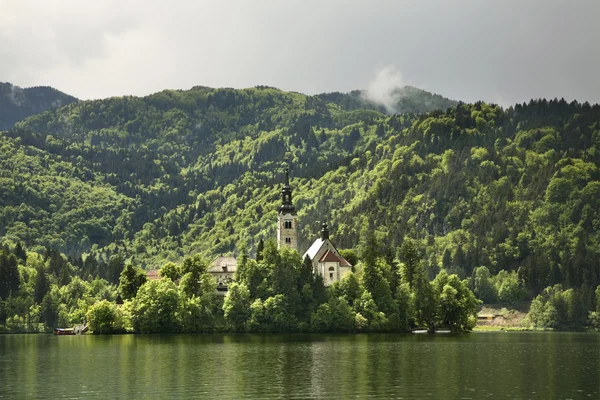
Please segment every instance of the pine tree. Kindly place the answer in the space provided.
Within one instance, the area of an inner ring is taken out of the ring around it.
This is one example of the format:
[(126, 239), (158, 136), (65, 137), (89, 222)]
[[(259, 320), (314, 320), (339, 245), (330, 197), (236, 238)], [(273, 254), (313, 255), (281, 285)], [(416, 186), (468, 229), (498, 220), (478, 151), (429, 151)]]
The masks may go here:
[(25, 263), (27, 259), (27, 255), (25, 250), (23, 248), (21, 242), (18, 242), (14, 250), (14, 254)]
[(404, 264), (403, 273), (403, 278), (406, 283), (408, 283), (411, 288), (415, 285), (415, 282), (420, 265), (421, 262), (415, 242), (409, 238), (405, 238), (403, 245), (401, 249), (401, 256), (403, 260)]
[(119, 282), (119, 292), (122, 298), (126, 300), (131, 299), (135, 297), (139, 289), (147, 280), (146, 275), (143, 270), (130, 264), (128, 264), (123, 270), (120, 275)]
[(20, 283), (20, 278), (17, 259), (15, 255), (6, 253), (4, 250), (0, 250), (0, 299), (5, 299), (18, 291)]
[(257, 246), (256, 257), (256, 261), (259, 262), (263, 259), (264, 243), (263, 239), (260, 239), (260, 240)]
[(41, 265), (36, 268), (37, 273), (36, 278), (34, 292), (34, 298), (36, 303), (40, 304), (48, 292), (50, 287), (50, 283), (47, 275), (43, 266)]

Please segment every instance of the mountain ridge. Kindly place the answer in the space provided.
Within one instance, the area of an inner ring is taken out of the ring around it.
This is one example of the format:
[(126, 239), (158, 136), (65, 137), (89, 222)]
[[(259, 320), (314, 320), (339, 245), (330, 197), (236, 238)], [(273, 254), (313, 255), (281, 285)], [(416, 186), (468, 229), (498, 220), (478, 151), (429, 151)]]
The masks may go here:
[(45, 111), (67, 105), (76, 102), (78, 99), (49, 86), (38, 86), (26, 88), (22, 88), (7, 82), (0, 82), (0, 131), (10, 129), (15, 123), (33, 115), (41, 113)]

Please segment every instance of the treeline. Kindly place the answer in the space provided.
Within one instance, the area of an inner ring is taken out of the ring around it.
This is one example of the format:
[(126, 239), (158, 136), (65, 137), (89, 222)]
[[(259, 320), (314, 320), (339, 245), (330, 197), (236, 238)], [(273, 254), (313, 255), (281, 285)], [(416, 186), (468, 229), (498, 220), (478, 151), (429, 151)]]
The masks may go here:
[[(46, 332), (58, 327), (70, 327), (85, 321), (89, 307), (101, 300), (115, 302), (118, 298), (118, 286), (98, 276), (98, 269), (92, 274), (85, 273), (83, 264), (73, 260), (67, 260), (60, 252), (49, 250), (43, 255), (26, 250), (18, 243), (14, 248), (5, 247), (0, 249), (0, 333)], [(115, 259), (112, 264), (116, 268), (122, 268), (116, 273), (118, 283), (123, 266)]]
[(342, 280), (325, 289), (322, 278), (314, 274), (310, 258), (302, 260), (298, 253), (285, 248), (278, 250), (273, 240), (267, 241), (256, 259), (251, 259), (243, 248), (235, 276), (235, 282), (231, 284), (224, 300), (216, 294), (216, 281), (208, 271), (209, 264), (200, 257), (187, 258), (180, 266), (168, 262), (160, 270), (161, 279), (145, 283), (142, 270), (125, 269), (121, 276), (119, 290), (126, 302), (122, 307), (105, 301), (92, 305), (87, 315), (91, 329), (96, 332), (105, 333), (128, 329), (142, 333), (165, 332), (207, 332), (222, 331), (247, 332), (406, 332), (415, 327), (424, 327), (428, 329), (447, 328), (457, 331), (470, 330), (475, 326), (478, 301), (468, 287), (468, 282), (442, 271), (431, 283), (426, 277), (413, 242), (408, 240), (402, 252), (405, 262), (388, 262), (380, 252), (376, 240), (372, 236), (365, 245), (363, 257), (353, 273), (348, 273)]
[[(399, 251), (400, 259), (396, 259), (383, 249), (371, 234), (362, 244), (359, 259), (354, 250), (342, 250), (343, 255), (355, 264), (354, 271), (344, 276), (342, 280), (326, 288), (321, 277), (313, 274), (311, 261), (286, 248), (278, 250), (273, 240), (267, 241), (254, 260), (242, 249), (234, 281), (224, 299), (216, 293), (216, 280), (208, 271), (210, 264), (200, 256), (188, 257), (180, 264), (166, 262), (159, 271), (160, 280), (148, 281), (143, 269), (114, 257), (108, 264), (113, 265), (109, 280), (99, 277), (102, 269), (85, 267), (98, 261), (71, 262), (53, 250), (44, 256), (26, 251), (20, 246), (0, 251), (0, 332), (41, 332), (86, 322), (94, 333), (226, 332), (407, 332), (415, 328), (467, 331), (474, 327), (481, 298), (500, 300), (507, 304), (522, 301), (525, 289), (515, 273), (502, 272), (492, 277), (484, 266), (479, 268), (474, 278), (461, 280), (458, 276), (441, 270), (431, 282), (427, 276), (416, 241), (407, 238)], [(557, 286), (545, 289), (533, 302), (524, 326), (549, 329), (581, 329), (587, 326), (600, 329), (600, 285), (587, 299), (582, 291)]]

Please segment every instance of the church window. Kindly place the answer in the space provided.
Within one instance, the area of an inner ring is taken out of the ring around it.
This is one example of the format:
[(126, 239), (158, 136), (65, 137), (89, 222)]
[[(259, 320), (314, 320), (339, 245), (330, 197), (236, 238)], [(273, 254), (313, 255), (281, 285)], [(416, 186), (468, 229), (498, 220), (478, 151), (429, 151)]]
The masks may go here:
[(287, 237), (285, 239), (286, 244), (287, 243), (291, 243), (291, 238)]
[(335, 268), (333, 267), (329, 267), (329, 274), (330, 280), (333, 280), (334, 274)]
[(284, 228), (287, 229), (292, 229), (292, 221), (285, 221), (284, 224)]

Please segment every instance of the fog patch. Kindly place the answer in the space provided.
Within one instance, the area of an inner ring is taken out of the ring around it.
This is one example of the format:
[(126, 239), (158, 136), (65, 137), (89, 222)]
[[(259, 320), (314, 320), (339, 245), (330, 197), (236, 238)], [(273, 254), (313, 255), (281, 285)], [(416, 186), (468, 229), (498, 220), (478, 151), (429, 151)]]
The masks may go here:
[(365, 99), (382, 105), (385, 107), (388, 113), (393, 114), (398, 112), (397, 107), (397, 103), (399, 96), (402, 96), (400, 89), (405, 86), (404, 80), (401, 72), (394, 65), (390, 65), (384, 67), (376, 72), (374, 78), (369, 84), (366, 90), (361, 94)]

